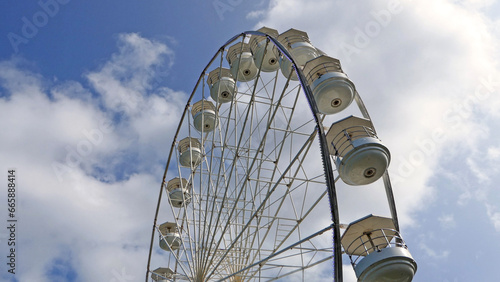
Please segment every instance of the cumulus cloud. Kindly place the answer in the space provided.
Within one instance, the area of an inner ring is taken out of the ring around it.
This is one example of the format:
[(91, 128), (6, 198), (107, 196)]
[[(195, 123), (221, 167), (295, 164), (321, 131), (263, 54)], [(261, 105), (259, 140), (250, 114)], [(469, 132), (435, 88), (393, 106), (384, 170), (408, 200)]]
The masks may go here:
[(456, 227), (456, 222), (453, 214), (442, 214), (438, 219), (441, 224), (442, 228), (447, 229)]
[(113, 110), (122, 110), (129, 114), (139, 114), (142, 109), (139, 106), (143, 105), (146, 93), (150, 90), (153, 84), (151, 83), (155, 77), (155, 68), (162, 64), (166, 64), (168, 69), (172, 66), (174, 54), (166, 45), (143, 38), (133, 32), (132, 34), (123, 34), (118, 37), (119, 43), (119, 52), (115, 53), (110, 60), (105, 63), (99, 70), (88, 73), (86, 76), (93, 87), (101, 96), (106, 107)]
[(492, 0), (462, 0), (464, 1), (457, 1), (465, 7), (468, 8), (477, 9), (486, 8), (492, 5), (495, 2)]
[(486, 206), (487, 210), (487, 214), (496, 231), (499, 232), (500, 232), (500, 212), (497, 211), (497, 208), (496, 208), (492, 205), (487, 204)]
[[(306, 31), (312, 43), (330, 56), (340, 59), (343, 69), (355, 84), (369, 111), (379, 136), (391, 152), (392, 159), (389, 170), (393, 184), (400, 223), (404, 234), (421, 234), (426, 227), (418, 214), (434, 207), (440, 215), (432, 219), (446, 229), (454, 228), (462, 219), (438, 210), (448, 202), (461, 208), (479, 202), (481, 206), (496, 199), (494, 183), (498, 182), (497, 171), (498, 115), (500, 111), (498, 53), (499, 40), (497, 23), (485, 14), (494, 1), (370, 1), (361, 3), (345, 1), (320, 1), (310, 2), (298, 0), (273, 0), (254, 28), (265, 26), (276, 28), (280, 33), (292, 28)], [(360, 190), (344, 194), (342, 184), (338, 185), (341, 221), (363, 216), (361, 210), (366, 213), (384, 211), (381, 207), (387, 206), (382, 190)], [(429, 263), (450, 258), (451, 250), (432, 243), (426, 238), (414, 252), (428, 258)], [(490, 207), (487, 213), (493, 226), (497, 226), (498, 212)]]
[(489, 147), (487, 151), (487, 158), (491, 160), (498, 160), (498, 159), (500, 156), (500, 149), (499, 147), (491, 146), (493, 147)]
[[(374, 1), (359, 3), (340, 1), (316, 1), (314, 5), (304, 1), (284, 1), (276, 0), (271, 2), (269, 12), (255, 27), (265, 26), (276, 27), (281, 33), (292, 27), (307, 31), (313, 44), (331, 56), (339, 58), (346, 72), (354, 82), (369, 111), (379, 135), (391, 151), (393, 157), (390, 170), (395, 182), (395, 193), (403, 224), (412, 222), (411, 213), (423, 207), (422, 202), (433, 198), (432, 185), (427, 184), (434, 174), (444, 151), (454, 152), (474, 147), (488, 136), (490, 125), (482, 123), (477, 114), (487, 111), (494, 112), (489, 106), (496, 103), (497, 83), (494, 78), (498, 75), (496, 47), (499, 41), (492, 35), (492, 23), (476, 11), (449, 1)], [(314, 15), (315, 20), (311, 21), (307, 15)], [(486, 4), (488, 1), (471, 1)]]
[(440, 260), (447, 259), (450, 253), (450, 251), (448, 250), (437, 250), (430, 247), (425, 244), (421, 244), (420, 247), (421, 249), (425, 251), (428, 256), (429, 257), (433, 259), (438, 259)]
[(178, 122), (172, 117), (179, 115), (185, 93), (159, 86), (156, 79), (172, 66), (174, 55), (167, 45), (144, 38), (137, 34), (123, 34), (118, 37), (118, 51), (99, 68), (86, 74), (91, 89), (76, 81), (51, 81), (32, 70), (26, 62), (18, 58), (0, 62), (0, 111), (10, 118), (4, 129), (8, 133), (0, 141), (3, 169), (16, 168), (19, 180), (18, 207), (19, 224), (18, 251), (25, 267), (17, 274), (18, 279), (43, 281), (66, 280), (70, 277), (79, 281), (119, 281), (124, 274), (141, 280), (145, 269), (145, 261), (138, 263), (137, 257), (146, 258), (152, 219), (166, 152), (163, 148), (171, 139), (169, 130)]

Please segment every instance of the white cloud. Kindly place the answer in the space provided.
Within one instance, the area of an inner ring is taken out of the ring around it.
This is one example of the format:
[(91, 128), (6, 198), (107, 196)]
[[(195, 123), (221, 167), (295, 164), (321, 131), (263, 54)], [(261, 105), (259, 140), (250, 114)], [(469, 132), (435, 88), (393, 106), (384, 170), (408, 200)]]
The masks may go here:
[(467, 157), (466, 162), (469, 168), (473, 173), (473, 174), (477, 179), (480, 184), (486, 184), (491, 182), (491, 179), (483, 169), (482, 167), (478, 165), (475, 161), (470, 158), (468, 158)]
[[(329, 55), (340, 59), (343, 69), (355, 84), (369, 111), (380, 138), (390, 150), (392, 158), (389, 170), (392, 179), (399, 219), (405, 234), (423, 234), (431, 220), (420, 219), (421, 214), (438, 214), (432, 220), (446, 229), (455, 228), (463, 221), (454, 210), (443, 213), (445, 202), (451, 207), (481, 204), (496, 197), (497, 170), (498, 116), (500, 110), (498, 52), (499, 43), (498, 22), (491, 19), (485, 14), (494, 1), (366, 1), (362, 3), (351, 1), (300, 1), (274, 0), (255, 28), (264, 26), (276, 28), (280, 33), (292, 28), (306, 31), (314, 45)], [(375, 204), (386, 206), (385, 196), (375, 196), (378, 191), (344, 194), (341, 189), (339, 197), (341, 218), (360, 216), (359, 211), (369, 208), (376, 211)], [(411, 251), (421, 256), (417, 261), (425, 266), (424, 256), (440, 261), (450, 258), (452, 250), (437, 246), (426, 237), (418, 247), (414, 247), (416, 242), (405, 237)], [(498, 213), (490, 209), (489, 214), (491, 222), (496, 226)], [(365, 196), (373, 201), (369, 204), (356, 200)]]
[(440, 222), (443, 229), (448, 229), (456, 227), (456, 222), (453, 214), (442, 214), (438, 219), (439, 223)]
[(344, 264), (343, 267), (343, 281), (348, 282), (356, 282), (357, 280), (357, 278), (353, 269), (351, 265), (348, 265)]
[[(274, 0), (267, 14), (256, 27), (265, 26), (276, 27), (281, 33), (292, 27), (307, 31), (313, 44), (331, 56), (339, 58), (344, 69), (354, 82), (369, 111), (381, 138), (389, 148), (393, 157), (390, 170), (396, 182), (394, 187), (402, 224), (409, 222), (414, 211), (424, 207), (423, 202), (432, 199), (432, 186), (427, 183), (435, 173), (441, 156), (445, 153), (474, 147), (488, 136), (489, 126), (477, 119), (476, 113), (483, 111), (496, 101), (496, 83), (492, 78), (498, 74), (496, 48), (498, 41), (492, 33), (492, 23), (474, 10), (467, 9), (450, 1), (373, 1), (361, 3), (341, 1), (316, 1), (313, 5), (306, 1), (286, 1)], [(308, 15), (315, 15), (313, 22)]]
[(500, 232), (500, 212), (498, 212), (496, 207), (492, 205), (486, 204), (487, 212), (487, 214), (496, 231), (499, 232)]
[(139, 107), (143, 105), (146, 93), (150, 91), (158, 74), (156, 72), (162, 64), (166, 64), (167, 69), (173, 65), (174, 54), (166, 45), (140, 37), (140, 35), (132, 33), (133, 34), (123, 34), (118, 37), (119, 43), (119, 52), (113, 55), (110, 61), (106, 62), (98, 71), (91, 72), (86, 75), (91, 84), (102, 97), (104, 104), (110, 109), (117, 111), (121, 110), (128, 114), (139, 114), (143, 109)]
[(477, 9), (486, 8), (492, 5), (495, 1), (493, 0), (463, 0), (457, 2), (463, 5), (467, 8)]
[(490, 160), (498, 160), (500, 157), (500, 147), (496, 147), (492, 146), (487, 149), (487, 158)]
[(424, 243), (420, 244), (420, 249), (424, 250), (428, 257), (432, 258), (433, 259), (447, 259), (450, 253), (450, 251), (446, 250), (435, 250), (435, 249), (428, 246)]
[[(173, 132), (178, 122), (176, 117), (180, 116), (186, 97), (184, 93), (175, 91), (166, 87), (158, 87), (158, 82), (165, 77), (173, 64), (174, 54), (166, 45), (140, 37), (138, 34), (119, 35), (119, 52), (113, 55), (110, 61), (106, 62), (101, 68), (86, 75), (95, 91), (100, 94), (106, 108), (122, 116), (118, 117), (123, 121), (115, 129), (120, 136), (129, 136), (128, 141), (133, 140), (134, 151), (138, 152), (139, 162), (133, 165), (139, 169), (150, 169), (157, 164), (158, 152), (162, 152), (162, 157), (167, 155), (165, 143), (170, 141), (163, 132)], [(155, 171), (157, 175), (161, 175), (161, 171)]]
[(247, 19), (258, 19), (264, 15), (265, 15), (266, 11), (264, 10), (257, 10), (259, 11), (254, 11), (250, 12), (247, 16)]
[[(167, 144), (171, 139), (172, 130), (186, 94), (155, 85), (159, 67), (167, 70), (172, 66), (173, 52), (164, 44), (146, 39), (136, 34), (119, 35), (119, 50), (99, 70), (86, 74), (94, 89), (87, 89), (77, 81), (50, 81), (30, 70), (20, 58), (0, 62), (0, 85), (3, 93), (0, 99), (0, 111), (10, 119), (4, 126), (5, 135), (0, 141), (3, 171), (16, 167), (18, 183), (18, 255), (26, 266), (15, 275), (20, 280), (55, 281), (65, 274), (76, 275), (78, 281), (121, 281), (119, 276), (130, 275), (134, 280), (143, 278), (153, 215), (160, 184)], [(118, 108), (118, 102), (136, 99), (128, 108)], [(136, 259), (143, 257), (142, 263)]]

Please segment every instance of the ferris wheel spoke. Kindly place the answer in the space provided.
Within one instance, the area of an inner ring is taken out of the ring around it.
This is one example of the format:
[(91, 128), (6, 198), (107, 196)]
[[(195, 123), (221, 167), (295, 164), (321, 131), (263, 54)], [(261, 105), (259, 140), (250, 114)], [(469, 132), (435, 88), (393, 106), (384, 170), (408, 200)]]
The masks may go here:
[[(266, 209), (270, 211), (273, 206), (275, 211), (273, 215), (273, 217), (277, 219), (270, 222), (270, 227), (277, 221), (278, 227), (279, 225), (279, 219), (280, 221), (279, 215), (282, 206), (285, 201), (286, 197), (289, 193), (284, 193), (286, 194), (281, 195), (267, 206)], [(309, 141), (311, 142), (306, 143), (307, 147), (304, 154), (306, 156), (307, 152), (313, 143), (312, 141), (313, 139), (316, 134), (314, 131), (311, 135)], [(275, 241), (274, 245), (275, 245), (274, 251), (275, 250), (282, 244), (280, 244)], [(293, 182), (289, 181), (291, 182), (286, 182), (282, 184), (288, 187)], [(268, 236), (271, 229), (272, 228), (268, 228), (269, 231), (264, 235), (264, 240)], [(266, 192), (268, 193), (266, 194), (271, 195), (272, 194), (272, 190)], [(286, 179), (283, 173), (280, 178), (282, 179)], [(298, 220), (292, 218), (290, 221)], [(281, 183), (277, 181), (275, 183), (279, 184)], [(303, 161), (303, 159), (299, 160), (299, 162)], [(287, 178), (291, 180), (293, 178)], [(277, 240), (277, 238), (274, 239)]]
[[(209, 193), (206, 193), (206, 203), (212, 203), (205, 205), (205, 211), (211, 215), (208, 221), (208, 226), (205, 222), (203, 230), (203, 245), (206, 249), (203, 253), (204, 255), (202, 259), (202, 269), (206, 272), (214, 257), (209, 255), (214, 248), (212, 241), (216, 234), (221, 218), (222, 212), (217, 209), (217, 202), (213, 203), (210, 200), (213, 196), (211, 195), (218, 195), (219, 187), (226, 187), (230, 181), (230, 176), (233, 172), (226, 172), (225, 159), (226, 155), (229, 150), (224, 150), (224, 146), (228, 144), (230, 135), (229, 132), (230, 127), (226, 125), (223, 129), (219, 124), (219, 130), (217, 130), (220, 144), (221, 153), (220, 160), (220, 164), (218, 167), (218, 173), (216, 173), (215, 190), (213, 194)], [(226, 189), (223, 194), (221, 203), (223, 204), (227, 196), (228, 189)], [(230, 118), (233, 114), (233, 107), (230, 107), (228, 115)], [(211, 154), (211, 160), (210, 167), (214, 167), (212, 162), (215, 154)], [(212, 171), (210, 169), (208, 172), (211, 177)], [(221, 182), (221, 178), (224, 185), (219, 185)], [(212, 144), (217, 144), (214, 139)], [(213, 233), (210, 232), (206, 230), (213, 230)], [(218, 248), (218, 244), (216, 245), (215, 250)], [(229, 124), (230, 119), (226, 120)], [(215, 223), (214, 220), (214, 214), (215, 218)]]
[[(257, 159), (259, 157), (255, 156), (254, 159)], [(250, 155), (250, 158), (247, 158), (247, 163), (248, 161), (251, 157)], [(269, 117), (272, 118), (274, 117), (274, 113), (273, 116)], [(250, 150), (247, 151), (250, 153)], [(264, 134), (268, 134), (266, 133), (268, 132), (264, 133)], [(258, 114), (259, 113), (255, 114), (258, 115)]]
[[(275, 213), (272, 217), (278, 220), (279, 221), (285, 219), (280, 219), (279, 215), (280, 209), (280, 205), (275, 209)], [(269, 235), (270, 228), (268, 228), (267, 232), (264, 234), (262, 239), (261, 242), (264, 242), (265, 238)], [(271, 221), (268, 227), (272, 226), (273, 225), (275, 221)], [(273, 203), (272, 203), (266, 208), (270, 210), (270, 207), (273, 206)], [(283, 200), (286, 197), (282, 197)], [(263, 245), (259, 246), (262, 247), (262, 246)], [(285, 177), (284, 179), (286, 179)], [(272, 182), (274, 182), (273, 180)], [(267, 193), (269, 193), (268, 191)], [(279, 200), (278, 198), (277, 200)], [(293, 218), (292, 220), (294, 220)], [(260, 222), (260, 219), (259, 220)], [(276, 243), (275, 244), (276, 246)]]
[(279, 276), (273, 278), (267, 281), (275, 281), (283, 278), (305, 270), (309, 268), (313, 267), (327, 261), (331, 261), (333, 257), (333, 255), (331, 255), (327, 257), (312, 264), (301, 267), (295, 270), (291, 271)]
[[(250, 103), (246, 112), (247, 113), (242, 128), (241, 137), (245, 131), (246, 126), (248, 119), (249, 114), (254, 103)], [(231, 223), (232, 213), (233, 215), (236, 206), (233, 206), (225, 226), (222, 233), (224, 234), (225, 233), (227, 228)], [(242, 138), (240, 138), (238, 142), (238, 145), (235, 152), (239, 152)], [(241, 198), (242, 192), (246, 189), (241, 189), (240, 193), (238, 194), (237, 199)], [(233, 167), (232, 165), (231, 171), (238, 171), (234, 169), (236, 162), (233, 162)], [(244, 179), (245, 183), (241, 186), (244, 188), (246, 187), (246, 183), (247, 179)], [(255, 162), (255, 158), (250, 166), (250, 171), (251, 169)], [(262, 141), (258, 148), (262, 148), (263, 142)], [(269, 125), (266, 130), (264, 134), (264, 135), (267, 134), (267, 130), (269, 129)], [(220, 244), (221, 240), (219, 240), (218, 244), (217, 242), (217, 248)], [(272, 119), (273, 118), (275, 114), (273, 114), (271, 118)], [(250, 151), (251, 150), (247, 150), (249, 155)], [(261, 139), (265, 141), (265, 138)], [(252, 102), (253, 98), (253, 96), (251, 100)], [(239, 158), (237, 158), (238, 160), (239, 162)], [(221, 239), (223, 238), (221, 235)], [(232, 173), (229, 174), (232, 175)], [(252, 120), (250, 123), (251, 124)]]
[[(284, 177), (284, 174), (278, 180), (274, 186), (268, 191), (268, 194), (263, 197), (261, 203), (253, 214), (250, 218), (253, 219), (257, 216), (261, 209), (262, 209), (272, 193), (278, 188), (279, 184)], [(307, 142), (302, 146), (297, 154), (292, 160), (291, 162), (285, 170), (286, 173), (298, 159), (302, 153), (315, 138), (309, 138), (308, 142)], [(216, 263), (214, 269), (216, 269), (221, 263), (224, 258), (235, 245), (234, 240), (224, 253), (220, 260)], [(243, 228), (244, 231), (250, 225), (251, 221), (247, 221)], [(240, 232), (235, 239), (239, 239), (242, 235)], [(214, 272), (212, 271), (207, 277), (207, 279), (211, 277)], [(312, 134), (311, 137), (315, 137), (315, 134)]]
[[(276, 173), (277, 167), (278, 166), (276, 166), (272, 173), (271, 180), (271, 181), (269, 181), (269, 184), (273, 183), (277, 183), (274, 181), (272, 181), (272, 179), (274, 179)], [(278, 214), (280, 210), (278, 207), (275, 212), (274, 217), (278, 217)], [(264, 239), (268, 237), (267, 236), (269, 232), (267, 232), (264, 236), (262, 242), (264, 242)], [(313, 133), (310, 140), (314, 138), (315, 133)], [(272, 206), (272, 202), (266, 209), (269, 209), (270, 211), (270, 206)], [(270, 191), (267, 191), (266, 194), (270, 194)], [(281, 148), (283, 147), (284, 143), (283, 141), (282, 144)], [(273, 222), (271, 222), (270, 224), (272, 227)], [(283, 179), (288, 179), (285, 177), (283, 177)], [(258, 179), (260, 179), (260, 177), (255, 178)], [(267, 185), (266, 185), (268, 187), (272, 187)], [(313, 142), (309, 143), (312, 144), (312, 143)], [(260, 180), (255, 180), (258, 181)], [(288, 185), (287, 183), (286, 185)], [(270, 230), (269, 228), (268, 230)], [(284, 200), (284, 197), (283, 198)]]
[[(286, 252), (290, 249), (295, 248), (303, 243), (312, 239), (315, 237), (320, 235), (329, 230), (331, 230), (332, 226), (329, 226), (303, 239), (299, 240), (299, 241), (280, 250), (268, 256), (261, 260), (256, 262), (237, 272), (229, 275), (218, 281), (222, 281), (224, 280), (251, 269), (259, 265), (259, 270), (262, 266), (260, 265), (268, 265), (266, 262), (275, 260), (274, 258)], [(323, 262), (324, 260), (316, 262), (314, 265), (311, 264), (305, 268), (311, 267), (319, 263)], [(268, 264), (274, 267), (283, 267), (283, 265), (276, 265)], [(286, 259), (292, 257), (289, 255), (279, 259)], [(319, 251), (316, 249), (308, 250), (314, 252)], [(330, 255), (327, 259), (331, 259)], [(296, 271), (300, 271), (303, 269), (299, 269)], [(287, 276), (285, 275), (280, 277)], [(254, 271), (257, 272), (258, 270)]]

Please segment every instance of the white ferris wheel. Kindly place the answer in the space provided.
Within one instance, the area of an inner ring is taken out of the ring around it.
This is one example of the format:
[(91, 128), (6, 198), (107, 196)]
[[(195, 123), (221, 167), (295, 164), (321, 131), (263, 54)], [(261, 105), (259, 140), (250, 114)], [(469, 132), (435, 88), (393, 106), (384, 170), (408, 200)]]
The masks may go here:
[[(398, 220), (387, 167), (390, 161), (390, 152), (380, 141), (366, 109), (353, 83), (342, 70), (339, 60), (328, 56), (312, 45), (306, 32), (292, 29), (280, 34), (276, 30), (264, 27), (256, 31), (244, 32), (232, 38), (218, 50), (201, 74), (182, 114), (168, 157), (153, 225), (146, 277), (158, 281), (304, 281), (309, 279), (342, 281), (342, 257), (349, 258), (359, 281), (411, 281), (416, 271), (416, 264), (400, 234)], [(384, 183), (390, 217), (367, 215), (347, 225), (340, 222), (336, 184), (338, 180), (352, 186), (368, 185), (375, 182)], [(360, 114), (353, 116), (353, 108)]]

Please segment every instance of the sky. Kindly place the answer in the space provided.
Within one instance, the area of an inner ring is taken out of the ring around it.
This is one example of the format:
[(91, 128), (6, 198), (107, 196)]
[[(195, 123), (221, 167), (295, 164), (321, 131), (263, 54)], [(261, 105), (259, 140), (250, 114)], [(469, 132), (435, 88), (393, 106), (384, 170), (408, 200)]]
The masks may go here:
[[(188, 1), (151, 0), (147, 1), (41, 0), (37, 1), (1, 1), (0, 6), (0, 108), (3, 132), (0, 136), (0, 167), (4, 185), (0, 197), (0, 207), (4, 228), (0, 229), (0, 255), (4, 262), (9, 254), (7, 199), (8, 170), (15, 169), (16, 187), (16, 275), (11, 275), (5, 262), (0, 267), (1, 280), (8, 281), (139, 281), (144, 278), (152, 222), (162, 175), (178, 119), (202, 70), (211, 58), (228, 39), (244, 31), (267, 26), (282, 32), (294, 28), (307, 32), (312, 43), (327, 54), (338, 59), (363, 99), (379, 136), (391, 152), (390, 172), (403, 236), (419, 266), (414, 281), (496, 281), (497, 254), (500, 250), (500, 204), (499, 180), (500, 146), (500, 86), (499, 48), (500, 38), (500, 4), (492, 0), (378, 0), (365, 1), (325, 0), (312, 1), (298, 0), (244, 1), (240, 0)], [(355, 281), (353, 272), (345, 260), (345, 281)]]

